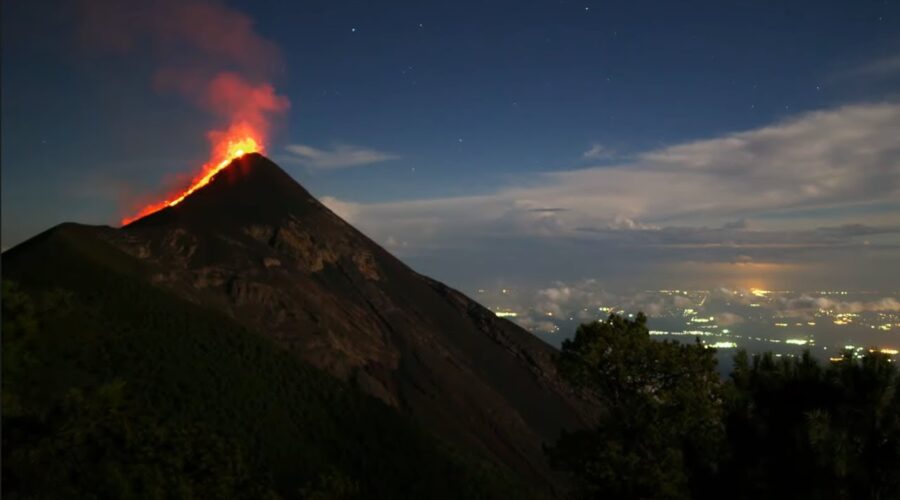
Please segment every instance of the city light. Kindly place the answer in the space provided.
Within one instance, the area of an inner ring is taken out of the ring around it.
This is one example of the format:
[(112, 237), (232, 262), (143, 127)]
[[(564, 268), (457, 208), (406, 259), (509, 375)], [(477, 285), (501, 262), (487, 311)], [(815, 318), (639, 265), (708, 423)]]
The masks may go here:
[[(492, 289), (473, 288), (488, 302), (492, 297), (497, 301), (489, 307), (496, 316), (514, 321), (530, 330), (546, 334), (558, 332), (573, 334), (580, 323), (605, 320), (610, 313), (633, 319), (649, 303), (661, 303), (648, 318), (649, 334), (655, 338), (689, 341), (694, 338), (706, 339), (705, 345), (712, 348), (734, 349), (736, 344), (753, 352), (769, 351), (786, 356), (795, 355), (801, 349), (811, 349), (826, 361), (829, 355), (846, 347), (857, 358), (863, 357), (870, 347), (859, 349), (858, 345), (873, 346), (872, 351), (900, 359), (900, 346), (882, 346), (887, 335), (900, 329), (900, 313), (892, 310), (851, 309), (847, 306), (815, 305), (799, 311), (784, 307), (788, 302), (783, 298), (810, 296), (819, 292), (776, 291), (763, 288), (746, 288), (735, 293), (731, 290), (722, 290), (723, 296), (708, 290), (644, 290), (637, 296), (621, 296), (603, 301), (609, 304), (614, 300), (621, 305), (603, 305), (595, 298), (602, 295), (585, 294), (584, 302), (559, 302), (550, 307), (543, 303), (531, 302), (533, 294), (499, 287)], [(863, 296), (851, 303), (878, 303)], [(828, 295), (845, 295), (839, 290)], [(653, 294), (666, 299), (659, 302)], [(728, 327), (720, 323), (727, 320)]]

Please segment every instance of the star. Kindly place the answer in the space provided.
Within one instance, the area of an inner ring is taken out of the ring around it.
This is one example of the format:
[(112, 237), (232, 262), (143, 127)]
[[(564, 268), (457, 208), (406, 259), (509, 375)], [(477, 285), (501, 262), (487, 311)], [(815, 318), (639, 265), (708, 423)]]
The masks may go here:
[(351, 32), (354, 32), (354, 34), (357, 30), (354, 26), (352, 29), (351, 27)]

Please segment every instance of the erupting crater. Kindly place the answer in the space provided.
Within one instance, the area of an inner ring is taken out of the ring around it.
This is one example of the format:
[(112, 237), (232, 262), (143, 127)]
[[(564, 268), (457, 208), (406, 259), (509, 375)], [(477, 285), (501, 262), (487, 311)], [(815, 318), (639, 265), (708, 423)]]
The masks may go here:
[(192, 180), (188, 187), (175, 192), (162, 201), (149, 204), (140, 209), (135, 215), (123, 218), (120, 224), (124, 226), (167, 207), (175, 206), (197, 190), (207, 185), (215, 175), (228, 166), (232, 161), (250, 153), (262, 153), (264, 149), (261, 143), (254, 134), (244, 131), (234, 134), (222, 140), (216, 141), (209, 161), (203, 165), (201, 172)]

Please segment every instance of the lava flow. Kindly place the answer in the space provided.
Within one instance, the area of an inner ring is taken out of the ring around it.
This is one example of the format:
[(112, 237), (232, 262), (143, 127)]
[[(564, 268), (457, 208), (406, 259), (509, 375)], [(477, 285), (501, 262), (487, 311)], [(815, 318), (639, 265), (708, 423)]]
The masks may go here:
[(231, 137), (218, 141), (214, 147), (211, 159), (203, 166), (200, 174), (195, 177), (187, 188), (162, 201), (146, 205), (136, 215), (124, 218), (121, 222), (123, 226), (167, 207), (175, 206), (197, 190), (208, 184), (215, 175), (226, 167), (234, 160), (252, 152), (262, 152), (262, 144), (251, 134), (236, 134)]

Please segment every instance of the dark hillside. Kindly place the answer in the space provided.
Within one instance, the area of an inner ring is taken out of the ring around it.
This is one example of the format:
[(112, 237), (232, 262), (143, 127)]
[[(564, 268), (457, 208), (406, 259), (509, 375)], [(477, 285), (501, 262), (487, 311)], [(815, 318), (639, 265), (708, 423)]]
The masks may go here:
[(452, 450), (381, 402), (297, 359), (264, 337), (256, 335), (218, 313), (184, 301), (142, 281), (142, 264), (95, 236), (96, 229), (65, 224), (2, 256), (5, 278), (17, 281), (3, 283), (3, 493), (10, 498), (92, 497), (127, 498), (208, 496), (227, 497), (301, 496), (408, 498), (503, 498), (512, 488), (498, 469)]

